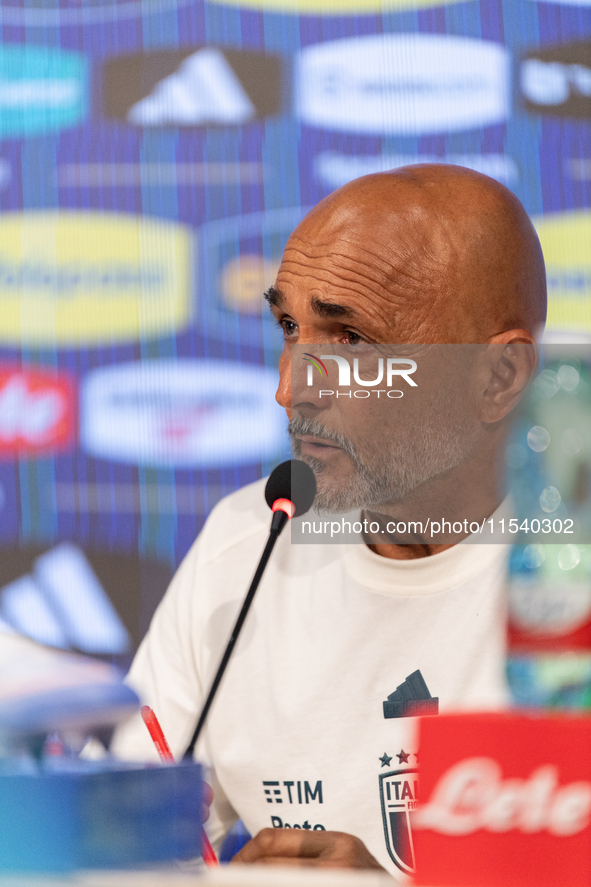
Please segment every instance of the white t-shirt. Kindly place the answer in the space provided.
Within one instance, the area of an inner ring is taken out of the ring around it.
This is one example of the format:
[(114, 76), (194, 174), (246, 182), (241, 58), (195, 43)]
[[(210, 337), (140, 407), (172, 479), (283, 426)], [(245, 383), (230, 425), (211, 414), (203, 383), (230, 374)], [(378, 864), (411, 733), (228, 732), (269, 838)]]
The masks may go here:
[[(438, 698), (425, 704), (440, 711), (497, 707), (505, 702), (504, 581), (508, 546), (463, 544), (422, 560), (398, 561), (379, 556), (364, 545), (291, 544), (288, 526), (277, 543), (198, 746), (197, 757), (210, 765), (215, 798), (208, 828), (212, 841), (218, 841), (238, 815), (252, 834), (268, 826), (336, 830), (357, 835), (385, 868), (398, 875), (412, 867), (412, 845), (409, 841), (408, 813), (416, 802), (418, 753), (411, 696)], [(175, 576), (132, 666), (128, 681), (155, 711), (175, 756), (180, 757), (193, 732), (197, 717), (268, 535), (270, 518), (260, 481), (228, 497), (217, 506)], [(112, 750), (118, 755), (138, 760), (157, 757), (144, 724), (136, 717), (117, 732)]]

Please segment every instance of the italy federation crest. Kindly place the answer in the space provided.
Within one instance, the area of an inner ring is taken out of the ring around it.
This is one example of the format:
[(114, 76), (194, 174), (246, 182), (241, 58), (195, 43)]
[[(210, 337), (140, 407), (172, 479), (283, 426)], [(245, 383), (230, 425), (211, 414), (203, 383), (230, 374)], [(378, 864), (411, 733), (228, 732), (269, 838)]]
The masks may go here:
[(379, 779), (381, 807), (387, 848), (390, 856), (398, 868), (408, 874), (414, 874), (415, 864), (410, 813), (416, 808), (418, 799), (418, 774), (417, 767), (380, 774)]

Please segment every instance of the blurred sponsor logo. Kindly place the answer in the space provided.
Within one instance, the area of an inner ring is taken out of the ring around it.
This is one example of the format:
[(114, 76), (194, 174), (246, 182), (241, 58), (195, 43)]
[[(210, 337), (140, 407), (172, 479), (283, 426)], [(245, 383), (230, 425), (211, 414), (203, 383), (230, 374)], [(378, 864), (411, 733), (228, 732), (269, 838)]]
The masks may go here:
[(590, 738), (588, 718), (572, 714), (562, 717), (541, 714), (479, 713), (420, 719), (421, 795), (418, 814), (412, 824), (417, 864), (417, 881), (423, 884), (434, 883), (451, 884), (460, 859), (464, 884), (478, 883), (485, 887), (503, 884), (510, 868), (514, 883), (530, 887), (549, 887), (559, 880), (583, 887), (588, 856), (591, 803), (591, 774), (586, 753)]
[(591, 41), (586, 40), (547, 48), (537, 48), (528, 53), (521, 64), (520, 77), (521, 91), (527, 108), (538, 112), (585, 118), (591, 116)]
[[(46, 486), (45, 499), (47, 506), (60, 512), (83, 514), (107, 514), (122, 513), (127, 514), (183, 515), (207, 517), (213, 506), (228, 493), (226, 485), (207, 482), (207, 487), (190, 483), (149, 483), (101, 482), (95, 483), (58, 481)], [(3, 503), (0, 491), (0, 511)]]
[(485, 174), (508, 186), (519, 180), (519, 171), (514, 159), (501, 154), (479, 154), (438, 156), (434, 155), (406, 155), (390, 154), (368, 155), (349, 155), (327, 151), (319, 154), (315, 161), (315, 171), (318, 178), (327, 186), (337, 188), (361, 176), (373, 173), (386, 171), (405, 166), (420, 163), (447, 163), (462, 166)]
[(219, 361), (179, 359), (117, 365), (89, 373), (83, 384), (81, 402), (81, 439), (83, 448), (94, 457), (139, 464), (211, 467), (252, 463), (277, 456), (285, 447), (285, 417), (274, 399), (277, 382), (277, 372), (257, 366)]
[(575, 158), (565, 162), (565, 171), (572, 179), (580, 181), (586, 181), (591, 180), (591, 160), (587, 159), (581, 159)]
[(339, 15), (378, 12), (388, 10), (399, 11), (454, 4), (463, 0), (213, 0), (213, 2), (235, 5), (285, 13), (304, 14)]
[(74, 388), (68, 379), (42, 372), (0, 366), (0, 458), (12, 458), (16, 455), (33, 455), (67, 447), (73, 440), (75, 413)]
[(186, 227), (165, 221), (120, 215), (61, 211), (54, 212), (8, 213), (0, 217), (0, 342), (60, 346), (75, 346), (152, 336), (177, 329), (189, 321), (190, 239)]
[(0, 159), (0, 189), (5, 188), (10, 182), (12, 178), (12, 169), (10, 163), (4, 159)]
[(546, 2), (556, 4), (558, 4), (584, 7), (585, 6), (591, 6), (591, 0), (535, 0), (535, 2)]
[(86, 114), (88, 102), (87, 64), (85, 58), (79, 53), (40, 46), (3, 44), (0, 48), (0, 137), (13, 137), (30, 135), (77, 125)]
[(273, 259), (266, 259), (259, 255), (244, 253), (228, 261), (220, 274), (219, 281), (219, 289), (223, 299), (228, 308), (234, 308), (241, 312), (259, 314), (263, 306), (262, 294), (275, 280), (280, 262), (279, 258)]
[[(523, 636), (532, 635), (534, 640), (546, 640), (550, 638), (559, 642), (554, 646), (572, 646), (569, 642), (561, 644), (565, 635), (570, 635), (591, 621), (591, 588), (588, 581), (547, 583), (514, 580), (510, 587), (509, 602), (511, 627), (514, 633), (518, 632)], [(514, 646), (519, 648), (523, 646), (518, 638), (513, 638)]]
[(296, 60), (295, 83), (296, 112), (305, 124), (323, 129), (364, 133), (388, 133), (404, 135), (461, 130), (504, 122), (509, 112), (509, 57), (504, 45), (470, 38), (447, 35), (406, 33), (357, 37), (317, 44), (301, 50)]
[(528, 777), (504, 779), (502, 769), (496, 759), (480, 756), (458, 761), (441, 775), (428, 801), (416, 815), (413, 824), (415, 828), (426, 828), (447, 835), (459, 836), (468, 835), (482, 829), (498, 834), (517, 830), (529, 835), (544, 830), (561, 837), (575, 834), (588, 827), (591, 810), (591, 783), (583, 780), (559, 785), (559, 767), (552, 765), (539, 766)]
[(591, 332), (591, 254), (589, 250), (591, 239), (591, 213), (586, 211), (575, 211), (539, 216), (533, 220), (541, 242), (546, 264), (548, 287), (548, 309), (547, 328), (554, 329)]
[(202, 295), (199, 301), (200, 320), (208, 332), (216, 333), (222, 338), (236, 335), (237, 323), (242, 334), (256, 342), (261, 334), (262, 324), (272, 326), (274, 321), (263, 299), (264, 292), (274, 281), (288, 237), (307, 212), (309, 208), (296, 207), (235, 217), (204, 224), (200, 231), (200, 268), (203, 275), (199, 290)]
[[(48, 550), (46, 546), (21, 544), (0, 547), (0, 628), (8, 626), (42, 643), (100, 654), (120, 654), (138, 646), (150, 623), (153, 614), (171, 580), (173, 571), (169, 563), (135, 553), (118, 550), (112, 546), (96, 549), (81, 548), (69, 541), (63, 541)], [(83, 516), (88, 514), (83, 498), (86, 492), (86, 485), (82, 482), (80, 490), (81, 502), (75, 513)], [(55, 500), (47, 488), (48, 508), (55, 511)]]
[(20, 632), (42, 643), (65, 648), (73, 648), (86, 653), (114, 654), (123, 653), (130, 647), (130, 638), (114, 607), (81, 549), (71, 543), (63, 543), (35, 559), (33, 573), (22, 576), (6, 585), (0, 593), (0, 614), (6, 622)]
[(281, 109), (281, 60), (276, 56), (233, 49), (208, 46), (196, 49), (160, 51), (118, 58), (106, 63), (104, 74), (104, 105), (107, 116), (121, 118), (139, 126), (195, 126), (211, 124), (226, 125), (241, 125), (257, 118), (278, 113)]
[[(154, 163), (81, 163), (63, 164), (58, 167), (57, 181), (60, 188), (71, 188), (102, 189), (112, 187), (208, 187), (258, 183), (263, 181), (264, 167), (262, 163), (256, 162)], [(2, 162), (0, 160), (0, 188), (4, 183)]]
[[(508, 586), (509, 644), (513, 651), (571, 651), (591, 648), (591, 586), (589, 579), (589, 547), (570, 544), (564, 546), (532, 544), (524, 548), (517, 546), (512, 553), (512, 575)], [(560, 369), (561, 376), (571, 390), (565, 401), (561, 418), (558, 392), (552, 392), (552, 403), (558, 423), (549, 422), (551, 433), (539, 426), (532, 428), (528, 435), (529, 447), (536, 444), (533, 432), (543, 432), (548, 436), (546, 442), (539, 433), (537, 451), (543, 443), (545, 449), (549, 446), (551, 437), (558, 442), (562, 457), (561, 462), (583, 464), (578, 460), (588, 458), (584, 452), (585, 442), (583, 435), (573, 428), (564, 429), (564, 419), (571, 420), (573, 412), (574, 372), (578, 377), (576, 388), (585, 383), (574, 368), (564, 365)], [(574, 469), (572, 482), (579, 496), (584, 485), (581, 472)], [(545, 375), (544, 384), (553, 382), (551, 370), (546, 369), (539, 378)], [(575, 423), (587, 437), (588, 428), (575, 418)], [(566, 501), (565, 489), (561, 484), (563, 496)], [(568, 379), (568, 368), (573, 378)]]
[(9, 25), (39, 27), (72, 25), (114, 20), (124, 20), (135, 16), (146, 15), (150, 13), (161, 13), (168, 9), (174, 9), (188, 5), (194, 0), (105, 0), (77, 0), (76, 5), (68, 7), (59, 0), (44, 0), (42, 5), (23, 5), (22, 0), (3, 0), (0, 9), (0, 23)]

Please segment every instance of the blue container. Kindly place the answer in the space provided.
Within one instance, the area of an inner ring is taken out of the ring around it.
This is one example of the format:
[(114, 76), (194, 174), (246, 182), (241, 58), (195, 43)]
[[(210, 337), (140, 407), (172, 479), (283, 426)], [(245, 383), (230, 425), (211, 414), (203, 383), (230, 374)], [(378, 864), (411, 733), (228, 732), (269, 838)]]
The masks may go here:
[(202, 797), (201, 767), (197, 764), (184, 764), (140, 769), (115, 762), (107, 768), (88, 765), (80, 772), (40, 772), (33, 774), (0, 775), (0, 872), (64, 872), (84, 868), (128, 868), (175, 859), (188, 859), (201, 855)]

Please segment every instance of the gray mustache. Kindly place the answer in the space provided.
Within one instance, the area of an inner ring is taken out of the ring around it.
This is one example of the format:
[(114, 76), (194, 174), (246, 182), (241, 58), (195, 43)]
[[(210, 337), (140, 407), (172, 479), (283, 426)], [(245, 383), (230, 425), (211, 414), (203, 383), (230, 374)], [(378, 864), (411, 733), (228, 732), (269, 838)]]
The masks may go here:
[(288, 426), (288, 433), (292, 439), (296, 436), (311, 436), (331, 442), (336, 444), (340, 447), (357, 463), (359, 462), (357, 453), (351, 441), (339, 432), (327, 428), (318, 421), (301, 417), (294, 417), (290, 422)]

